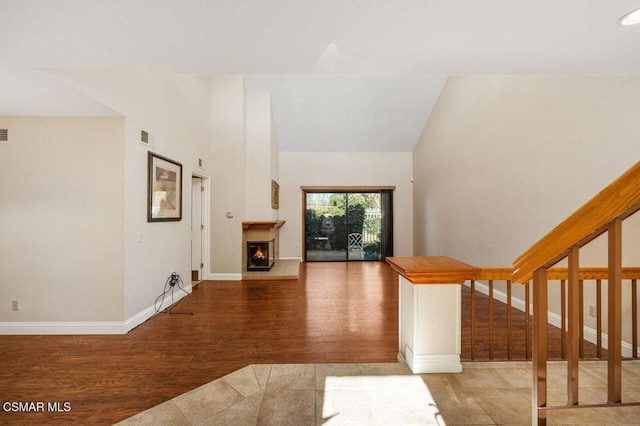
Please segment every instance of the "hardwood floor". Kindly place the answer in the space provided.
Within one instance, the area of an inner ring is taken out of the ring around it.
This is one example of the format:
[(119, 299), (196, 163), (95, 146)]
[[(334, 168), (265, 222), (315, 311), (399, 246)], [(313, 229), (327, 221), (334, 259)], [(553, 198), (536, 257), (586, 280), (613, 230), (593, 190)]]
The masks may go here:
[(0, 336), (0, 393), (2, 401), (39, 402), (70, 402), (71, 410), (67, 412), (7, 413), (0, 409), (0, 424), (111, 424), (149, 408), (249, 364), (371, 362), (396, 362), (398, 347), (398, 304), (397, 275), (385, 263), (369, 262), (365, 263), (318, 263), (301, 265), (299, 280), (230, 282), (204, 282), (195, 287), (193, 295), (174, 308), (174, 312), (192, 311), (195, 315), (159, 314), (126, 335), (108, 336)]

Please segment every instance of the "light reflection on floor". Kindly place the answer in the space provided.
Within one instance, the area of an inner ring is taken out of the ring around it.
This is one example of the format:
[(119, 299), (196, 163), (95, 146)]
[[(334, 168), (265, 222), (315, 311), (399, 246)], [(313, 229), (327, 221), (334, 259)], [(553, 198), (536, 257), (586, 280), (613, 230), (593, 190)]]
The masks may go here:
[(325, 379), (321, 416), (323, 424), (331, 425), (336, 424), (399, 424), (442, 425), (446, 424), (427, 386), (420, 376), (408, 375), (392, 375), (390, 376), (330, 376)]

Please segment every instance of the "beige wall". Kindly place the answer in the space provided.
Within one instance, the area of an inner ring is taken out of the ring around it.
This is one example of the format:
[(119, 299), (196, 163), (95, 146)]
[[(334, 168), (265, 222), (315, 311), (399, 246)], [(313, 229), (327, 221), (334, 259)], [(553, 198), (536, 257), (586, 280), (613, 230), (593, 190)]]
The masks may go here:
[(413, 215), (411, 178), (412, 174), (411, 152), (336, 152), (332, 153), (316, 152), (281, 152), (279, 162), (280, 188), (280, 218), (287, 221), (281, 229), (280, 257), (303, 257), (301, 244), (303, 231), (301, 225), (303, 206), (300, 186), (395, 186), (394, 199), (394, 244), (396, 256), (411, 256), (413, 243), (412, 226)]
[[(414, 219), (415, 251), (417, 255), (448, 255), (479, 266), (510, 266), (519, 255), (638, 160), (638, 136), (640, 132), (640, 77), (465, 76), (450, 77), (414, 151)], [(625, 227), (625, 265), (640, 266), (640, 247), (633, 241), (640, 241), (638, 229), (631, 220)], [(582, 252), (582, 266), (602, 265), (605, 258), (597, 243)], [(585, 305), (593, 303), (588, 296)]]
[[(0, 145), (0, 260), (0, 322), (83, 321), (122, 321), (124, 262), (123, 250), (124, 230), (124, 120), (120, 118), (68, 118), (0, 117), (0, 128), (9, 128), (10, 143)], [(12, 311), (11, 300), (19, 300), (19, 312)]]
[[(165, 282), (172, 270), (178, 273), (188, 286), (191, 272), (191, 178), (193, 171), (208, 177), (209, 170), (198, 168), (198, 159), (203, 159), (205, 166), (210, 165), (210, 81), (208, 77), (179, 75), (165, 69), (54, 69), (49, 73), (82, 93), (125, 116), (124, 153), (124, 255), (125, 268), (123, 285), (124, 289), (124, 318), (128, 319), (149, 308), (163, 291)], [(147, 223), (147, 157), (149, 149), (182, 164), (183, 181), (182, 220), (177, 222)], [(148, 131), (151, 135), (153, 144), (151, 148), (140, 143), (140, 129)]]
[(507, 266), (536, 241), (638, 160), (637, 137), (640, 132), (640, 122), (637, 118), (640, 107), (640, 78), (485, 76), (469, 76), (449, 79), (414, 151), (415, 246), (417, 254), (448, 254), (479, 265)]
[[(215, 164), (212, 168), (211, 209), (211, 273), (218, 275), (211, 277), (219, 279), (228, 274), (241, 274), (242, 264), (242, 223), (246, 211), (244, 190), (245, 180), (244, 170), (245, 166), (245, 88), (243, 78), (239, 76), (211, 76), (211, 140), (212, 158)], [(231, 212), (232, 218), (227, 218), (227, 212)]]

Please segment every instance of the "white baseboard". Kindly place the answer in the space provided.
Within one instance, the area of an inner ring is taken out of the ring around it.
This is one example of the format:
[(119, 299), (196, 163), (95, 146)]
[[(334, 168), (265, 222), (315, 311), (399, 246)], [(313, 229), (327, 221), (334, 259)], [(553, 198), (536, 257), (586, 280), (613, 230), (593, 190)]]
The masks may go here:
[[(157, 314), (154, 305), (147, 308), (124, 321), (66, 321), (44, 322), (0, 322), (0, 335), (83, 335), (94, 334), (98, 335), (119, 334), (125, 334)], [(158, 309), (158, 311), (162, 311), (187, 295), (183, 291), (174, 292), (173, 303), (171, 297), (166, 298)], [(184, 288), (187, 293), (191, 293), (192, 289), (191, 283)]]
[(65, 335), (106, 334), (126, 334), (123, 321), (75, 322), (57, 321), (55, 322), (4, 322), (0, 323), (0, 335)]
[[(585, 325), (583, 328), (584, 339), (591, 343), (596, 344), (597, 342), (597, 330), (594, 329)], [(548, 310), (548, 323), (556, 327), (561, 328), (562, 321), (561, 316)], [(633, 347), (632, 343), (622, 341), (622, 357), (631, 357), (633, 352)], [(525, 302), (518, 298), (512, 297), (512, 307), (524, 312), (525, 310)], [(494, 299), (506, 304), (507, 302), (507, 294), (494, 288)], [(475, 283), (476, 291), (488, 296), (489, 292), (489, 286), (477, 281)], [(608, 336), (606, 333), (602, 333), (602, 347), (606, 350), (608, 347)], [(532, 305), (530, 305), (530, 312), (534, 311)], [(566, 320), (565, 330), (567, 328), (568, 320)], [(467, 282), (466, 286), (471, 287)], [(640, 347), (638, 349), (640, 352)]]
[(297, 260), (301, 262), (302, 262), (302, 257), (281, 257), (278, 259), (283, 260)]
[(207, 280), (222, 281), (241, 281), (242, 279), (242, 274), (240, 273), (209, 273), (207, 279)]
[(445, 354), (423, 355), (415, 355), (407, 344), (406, 349), (406, 358), (401, 355), (403, 354), (398, 354), (398, 359), (405, 363), (414, 374), (441, 373), (460, 373), (462, 370), (462, 366), (459, 354)]

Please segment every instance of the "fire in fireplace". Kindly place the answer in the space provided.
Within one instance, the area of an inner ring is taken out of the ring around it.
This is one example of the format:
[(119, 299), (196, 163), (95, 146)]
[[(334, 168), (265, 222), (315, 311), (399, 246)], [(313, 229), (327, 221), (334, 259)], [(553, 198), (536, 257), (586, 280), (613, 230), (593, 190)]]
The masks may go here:
[(247, 241), (247, 271), (269, 271), (273, 266), (275, 262), (274, 249), (274, 241), (273, 239), (269, 241)]

